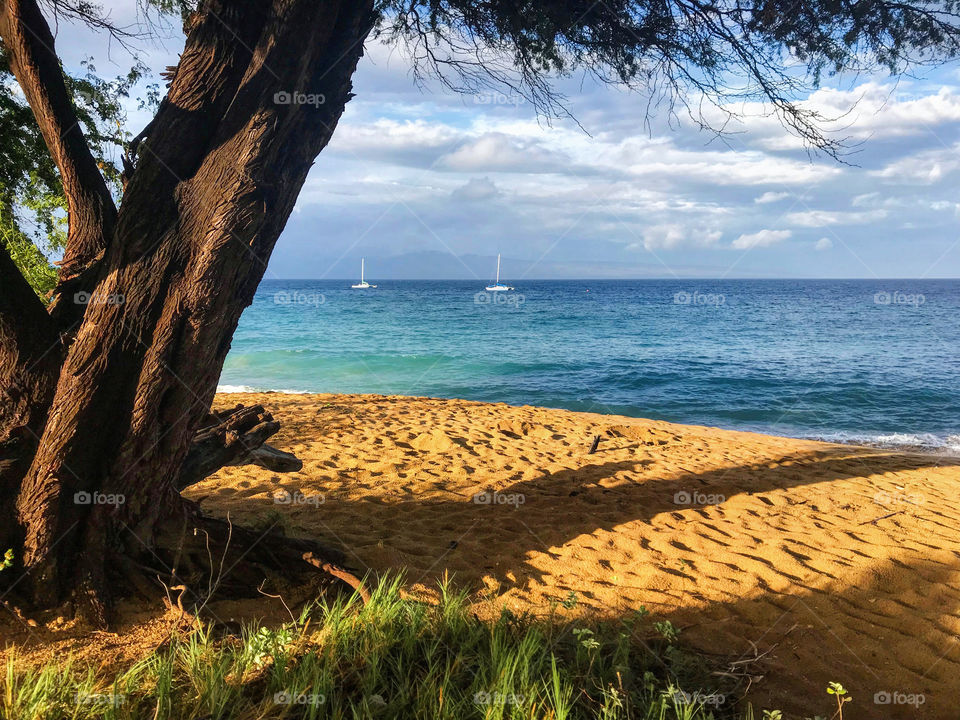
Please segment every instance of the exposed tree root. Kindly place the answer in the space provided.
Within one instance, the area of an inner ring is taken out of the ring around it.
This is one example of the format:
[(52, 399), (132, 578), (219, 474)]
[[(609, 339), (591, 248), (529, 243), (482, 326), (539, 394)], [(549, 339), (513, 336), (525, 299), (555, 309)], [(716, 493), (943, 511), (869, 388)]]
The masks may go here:
[[(77, 532), (78, 550), (61, 564), (69, 574), (52, 583), (53, 596), (41, 600), (31, 576), (16, 589), (26, 593), (22, 607), (74, 616), (91, 627), (106, 628), (111, 623), (115, 600), (133, 594), (153, 603), (161, 599), (185, 616), (195, 617), (213, 598), (254, 597), (265, 588), (300, 593), (309, 588), (313, 595), (329, 591), (356, 592), (367, 602), (369, 595), (358, 577), (343, 567), (343, 554), (311, 540), (286, 537), (277, 532), (259, 532), (203, 515), (198, 505), (180, 496), (179, 491), (227, 465), (257, 464), (279, 473), (299, 470), (303, 464), (294, 456), (263, 444), (281, 427), (262, 406), (237, 406), (229, 411), (211, 412), (201, 426), (178, 476), (152, 495), (145, 509), (141, 506), (132, 517), (105, 506), (91, 506)], [(25, 463), (19, 437), (0, 443), (0, 470), (8, 474)], [(0, 529), (0, 549), (19, 546), (22, 539), (16, 536), (16, 525)], [(14, 568), (0, 576), (0, 592), (17, 577), (24, 579), (23, 568)], [(0, 507), (12, 516), (14, 497), (0, 486)], [(32, 620), (13, 605), (6, 608), (24, 622)], [(55, 590), (57, 586), (70, 593), (65, 605), (57, 606), (67, 598)]]
[(153, 599), (165, 598), (168, 607), (196, 616), (214, 598), (254, 597), (263, 594), (262, 587), (295, 587), (320, 578), (319, 592), (356, 592), (366, 603), (370, 597), (360, 578), (342, 566), (343, 554), (312, 540), (286, 537), (272, 532), (259, 532), (236, 526), (229, 522), (201, 515), (194, 504), (185, 501), (185, 513), (178, 528), (172, 522), (166, 523), (156, 538), (156, 545), (136, 558), (127, 557), (117, 568), (125, 581), (141, 596), (152, 594)]
[(30, 617), (17, 605), (15, 603), (8, 600), (1, 600), (0, 604), (5, 609), (24, 625), (30, 627), (37, 627), (37, 621)]

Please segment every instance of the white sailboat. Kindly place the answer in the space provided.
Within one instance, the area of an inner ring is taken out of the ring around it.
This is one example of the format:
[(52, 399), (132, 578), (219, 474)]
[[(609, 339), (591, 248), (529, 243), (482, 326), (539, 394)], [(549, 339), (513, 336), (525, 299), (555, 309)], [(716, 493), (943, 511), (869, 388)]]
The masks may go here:
[(507, 291), (514, 290), (514, 288), (509, 286), (501, 285), (499, 280), (501, 256), (498, 252), (497, 265), (497, 269), (496, 280), (495, 284), (491, 286), (487, 286), (485, 289), (488, 291)]
[(376, 288), (376, 285), (372, 285), (366, 282), (364, 278), (364, 269), (365, 259), (361, 257), (361, 279), (359, 284), (355, 284), (351, 286), (354, 289), (361, 289)]

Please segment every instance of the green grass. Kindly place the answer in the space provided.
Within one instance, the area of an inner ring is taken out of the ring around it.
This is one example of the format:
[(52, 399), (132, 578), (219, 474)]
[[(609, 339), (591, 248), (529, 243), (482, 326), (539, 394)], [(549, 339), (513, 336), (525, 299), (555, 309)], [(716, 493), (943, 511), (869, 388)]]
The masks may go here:
[(715, 703), (723, 689), (706, 685), (710, 671), (698, 657), (682, 650), (673, 628), (658, 631), (644, 610), (625, 622), (590, 625), (515, 615), (505, 610), (497, 621), (481, 621), (472, 615), (465, 597), (442, 586), (439, 603), (428, 604), (401, 597), (399, 579), (383, 580), (366, 606), (355, 597), (320, 603), (303, 612), (299, 620), (275, 629), (247, 627), (240, 637), (217, 637), (208, 625), (172, 638), (169, 644), (116, 677), (106, 677), (69, 661), (32, 670), (11, 658), (0, 680), (0, 717), (11, 720), (58, 719), (101, 719), (342, 718), (507, 719), (700, 720), (735, 716), (732, 698), (721, 704)]

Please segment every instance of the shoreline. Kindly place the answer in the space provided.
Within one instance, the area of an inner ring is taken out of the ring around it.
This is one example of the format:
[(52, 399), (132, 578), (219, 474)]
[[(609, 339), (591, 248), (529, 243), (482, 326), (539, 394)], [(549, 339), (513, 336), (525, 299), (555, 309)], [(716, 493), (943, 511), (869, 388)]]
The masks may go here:
[[(519, 405), (506, 402), (494, 402), (457, 397), (419, 396), (402, 396), (433, 400), (443, 400), (484, 403), (518, 408), (523, 407), (537, 407), (548, 410), (600, 415), (604, 417), (661, 422), (690, 427), (706, 427), (733, 432), (743, 432), (780, 438), (811, 441), (855, 447), (864, 447), (901, 453), (931, 455), (941, 457), (960, 457), (960, 433), (943, 437), (934, 433), (862, 432), (837, 430), (820, 434), (790, 435), (771, 432), (762, 429), (730, 427), (664, 420), (657, 420), (644, 416), (636, 416), (613, 413), (589, 413), (564, 407)], [(305, 391), (285, 389), (261, 389), (244, 385), (218, 385), (216, 395), (249, 394), (304, 396), (345, 395), (364, 397), (391, 397), (395, 395), (371, 393), (343, 393), (323, 391)]]

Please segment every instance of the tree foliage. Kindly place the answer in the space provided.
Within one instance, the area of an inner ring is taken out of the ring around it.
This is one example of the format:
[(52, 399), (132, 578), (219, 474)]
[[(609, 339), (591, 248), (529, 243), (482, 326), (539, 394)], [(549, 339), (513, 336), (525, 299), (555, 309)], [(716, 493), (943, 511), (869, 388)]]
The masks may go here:
[[(66, 201), (59, 172), (50, 155), (31, 109), (26, 103), (11, 73), (7, 56), (0, 47), (0, 191), (0, 238), (23, 274), (41, 297), (45, 297), (55, 286), (56, 272), (50, 261), (64, 251), (67, 235)], [(91, 59), (81, 62), (82, 72), (76, 75), (64, 74), (64, 79), (80, 123), (99, 167), (117, 197), (122, 193), (120, 156), (131, 135), (126, 128), (126, 107), (132, 88), (146, 78), (148, 69), (137, 61), (127, 74), (111, 79), (104, 79), (98, 75)], [(146, 87), (146, 96), (138, 101), (141, 107), (155, 107), (159, 102), (159, 90), (155, 84)]]
[[(561, 0), (554, 2), (495, 0), (479, 3), (468, 0), (380, 0), (379, 36), (408, 44), (420, 78), (431, 73), (453, 89), (469, 93), (494, 83), (510, 86), (547, 113), (565, 113), (563, 101), (553, 90), (552, 79), (579, 71), (589, 73), (601, 81), (649, 91), (654, 99), (694, 108), (704, 99), (725, 111), (730, 101), (747, 99), (767, 102), (786, 125), (813, 147), (836, 155), (839, 142), (824, 132), (825, 118), (797, 101), (825, 76), (843, 72), (864, 73), (882, 69), (899, 74), (911, 66), (956, 58), (960, 50), (960, 5), (955, 0), (902, 2), (882, 0), (811, 0), (760, 0), (752, 3), (739, 0)], [(693, 116), (706, 126), (717, 129), (697, 110)]]

